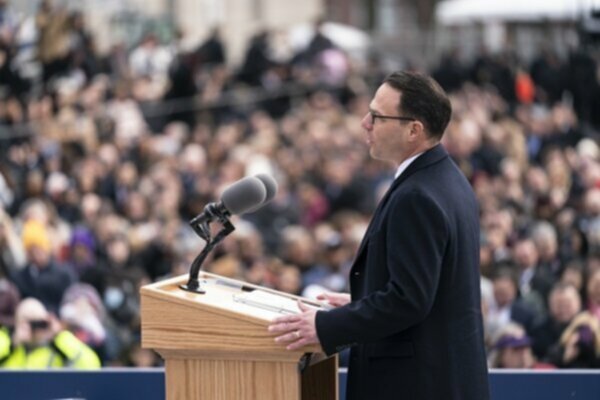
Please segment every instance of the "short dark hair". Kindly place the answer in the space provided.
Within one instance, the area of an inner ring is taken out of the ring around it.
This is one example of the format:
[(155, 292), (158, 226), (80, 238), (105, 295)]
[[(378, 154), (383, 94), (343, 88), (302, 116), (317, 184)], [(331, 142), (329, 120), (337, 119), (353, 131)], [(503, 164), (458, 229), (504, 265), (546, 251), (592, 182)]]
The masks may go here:
[(492, 280), (494, 282), (498, 280), (504, 280), (502, 279), (510, 280), (517, 289), (518, 287), (518, 281), (516, 276), (514, 272), (516, 268), (512, 263), (507, 262), (504, 262), (497, 264), (496, 268), (497, 268), (493, 275)]
[(450, 119), (452, 111), (451, 104), (445, 92), (433, 78), (419, 73), (404, 71), (398, 71), (390, 74), (384, 79), (384, 83), (401, 92), (401, 99), (398, 110), (401, 115), (417, 119), (424, 124), (426, 131), (429, 136), (441, 139)]

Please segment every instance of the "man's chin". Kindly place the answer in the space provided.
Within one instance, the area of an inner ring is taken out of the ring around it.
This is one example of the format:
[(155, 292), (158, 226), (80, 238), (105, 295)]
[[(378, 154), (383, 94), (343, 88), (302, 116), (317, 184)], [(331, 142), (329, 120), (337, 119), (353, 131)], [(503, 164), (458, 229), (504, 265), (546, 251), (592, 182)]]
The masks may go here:
[(369, 153), (371, 157), (371, 158), (382, 161), (386, 161), (381, 157), (381, 154), (373, 147), (371, 147)]

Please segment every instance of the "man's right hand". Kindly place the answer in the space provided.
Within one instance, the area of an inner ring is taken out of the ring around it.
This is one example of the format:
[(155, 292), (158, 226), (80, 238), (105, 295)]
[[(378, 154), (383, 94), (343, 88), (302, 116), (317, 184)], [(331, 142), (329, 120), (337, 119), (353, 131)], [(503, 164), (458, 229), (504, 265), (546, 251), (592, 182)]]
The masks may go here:
[(19, 346), (19, 345), (31, 342), (32, 336), (31, 330), (28, 321), (20, 321), (15, 325), (15, 329), (12, 336), (12, 342), (14, 346)]
[(337, 293), (332, 292), (328, 293), (324, 293), (317, 296), (318, 300), (327, 302), (330, 305), (334, 307), (340, 307), (345, 305), (351, 302), (351, 298), (350, 294), (346, 293)]

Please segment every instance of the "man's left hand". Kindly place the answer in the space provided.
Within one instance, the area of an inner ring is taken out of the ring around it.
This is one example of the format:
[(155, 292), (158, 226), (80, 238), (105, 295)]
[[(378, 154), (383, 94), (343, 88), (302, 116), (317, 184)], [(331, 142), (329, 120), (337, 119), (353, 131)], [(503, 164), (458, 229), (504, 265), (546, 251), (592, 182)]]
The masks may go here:
[(319, 340), (316, 333), (316, 310), (303, 304), (301, 301), (298, 301), (298, 306), (302, 313), (295, 315), (291, 315), (277, 318), (271, 322), (268, 328), (269, 333), (284, 333), (274, 339), (278, 343), (287, 343), (286, 350), (296, 350), (302, 347), (313, 344), (320, 344)]

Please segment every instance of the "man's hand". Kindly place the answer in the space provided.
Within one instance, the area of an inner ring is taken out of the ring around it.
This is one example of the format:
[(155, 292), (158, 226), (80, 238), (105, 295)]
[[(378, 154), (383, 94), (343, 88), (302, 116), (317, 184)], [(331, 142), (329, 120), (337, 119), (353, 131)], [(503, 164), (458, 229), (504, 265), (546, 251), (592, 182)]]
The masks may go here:
[(49, 326), (51, 337), (53, 337), (57, 335), (63, 328), (62, 322), (60, 320), (55, 314), (51, 313), (50, 313), (48, 318), (49, 322)]
[(579, 340), (579, 333), (574, 333), (566, 342), (564, 351), (563, 356), (563, 362), (568, 363), (574, 360), (579, 354), (579, 349), (577, 343)]
[(267, 329), (271, 333), (284, 333), (274, 339), (278, 343), (287, 343), (287, 350), (296, 350), (302, 347), (313, 344), (320, 344), (319, 340), (316, 333), (316, 310), (305, 305), (300, 301), (298, 301), (298, 306), (302, 313), (296, 315), (292, 315), (276, 318)]
[(32, 341), (32, 333), (28, 321), (20, 321), (15, 325), (15, 329), (13, 332), (12, 338), (12, 342), (15, 347)]
[(351, 298), (350, 294), (344, 293), (336, 293), (332, 292), (330, 293), (324, 293), (317, 296), (318, 301), (319, 300), (328, 302), (331, 306), (336, 307), (340, 307), (345, 305), (351, 302)]

